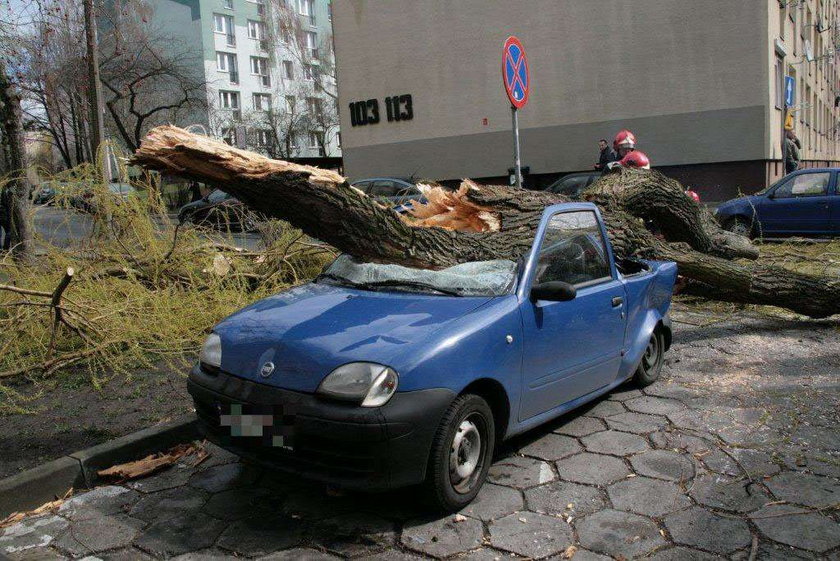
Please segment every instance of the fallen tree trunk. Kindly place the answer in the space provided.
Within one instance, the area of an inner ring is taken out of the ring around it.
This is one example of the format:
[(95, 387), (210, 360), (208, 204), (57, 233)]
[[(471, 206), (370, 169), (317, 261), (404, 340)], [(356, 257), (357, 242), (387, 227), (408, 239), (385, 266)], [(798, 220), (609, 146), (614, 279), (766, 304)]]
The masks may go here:
[[(304, 232), (362, 260), (427, 268), (441, 268), (468, 261), (504, 258), (517, 259), (529, 250), (544, 207), (567, 200), (558, 195), (464, 182), (456, 193), (432, 186), (427, 193), (428, 204), (416, 205), (411, 217), (403, 217), (351, 187), (338, 173), (271, 159), (174, 127), (165, 126), (152, 129), (136, 153), (132, 163), (212, 184), (232, 194), (254, 210), (285, 220)], [(626, 170), (621, 174), (605, 176), (583, 194), (601, 208), (617, 257), (639, 257), (677, 261), (682, 275), (710, 286), (708, 297), (730, 301), (781, 306), (814, 318), (840, 313), (840, 283), (835, 279), (808, 276), (758, 263), (734, 263), (733, 258), (756, 259), (759, 251), (745, 238), (722, 231), (704, 209), (686, 197), (680, 184), (655, 172)]]

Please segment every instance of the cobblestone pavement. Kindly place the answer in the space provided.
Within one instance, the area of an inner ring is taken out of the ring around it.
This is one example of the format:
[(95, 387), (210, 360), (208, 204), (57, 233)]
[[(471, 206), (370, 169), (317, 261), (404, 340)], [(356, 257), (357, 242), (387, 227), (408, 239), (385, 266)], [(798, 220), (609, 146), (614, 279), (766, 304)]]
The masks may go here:
[(742, 317), (702, 326), (708, 317), (675, 312), (675, 341), (660, 381), (642, 392), (628, 387), (505, 446), (490, 472), (490, 482), (461, 516), (430, 516), (423, 511), (415, 489), (379, 495), (335, 495), (320, 486), (246, 465), (218, 448), (198, 468), (175, 467), (156, 476), (121, 486), (102, 487), (69, 500), (55, 514), (28, 519), (0, 533), (0, 551), (15, 559), (52, 559), (79, 557), (120, 560), (172, 557), (197, 560), (241, 556), (278, 560), (321, 560), (352, 557), (376, 560), (408, 560), (435, 557), (477, 560), (560, 557), (564, 552), (579, 561), (642, 557), (657, 560), (840, 560), (840, 418), (840, 333), (836, 322), (794, 322)]

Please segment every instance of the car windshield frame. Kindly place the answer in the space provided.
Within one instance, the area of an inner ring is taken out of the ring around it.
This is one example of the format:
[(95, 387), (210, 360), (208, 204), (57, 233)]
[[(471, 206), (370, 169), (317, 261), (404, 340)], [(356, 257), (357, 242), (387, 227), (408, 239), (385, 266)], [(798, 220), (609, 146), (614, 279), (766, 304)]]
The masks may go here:
[(463, 297), (495, 297), (513, 294), (520, 278), (521, 263), (505, 259), (464, 263), (439, 270), (429, 270), (389, 264), (363, 263), (347, 254), (341, 254), (317, 276), (314, 282), (370, 291), (417, 294), (436, 296)]

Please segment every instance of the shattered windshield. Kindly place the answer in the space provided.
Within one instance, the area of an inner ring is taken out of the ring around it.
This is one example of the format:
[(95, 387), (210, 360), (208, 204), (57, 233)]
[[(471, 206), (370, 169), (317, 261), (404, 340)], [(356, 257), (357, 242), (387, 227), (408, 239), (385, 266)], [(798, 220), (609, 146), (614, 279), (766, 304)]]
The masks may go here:
[(496, 260), (464, 263), (440, 270), (429, 270), (388, 264), (363, 263), (344, 253), (336, 259), (315, 281), (354, 287), (367, 290), (380, 290), (412, 292), (458, 296), (494, 296), (507, 294), (514, 283), (517, 265), (511, 260)]

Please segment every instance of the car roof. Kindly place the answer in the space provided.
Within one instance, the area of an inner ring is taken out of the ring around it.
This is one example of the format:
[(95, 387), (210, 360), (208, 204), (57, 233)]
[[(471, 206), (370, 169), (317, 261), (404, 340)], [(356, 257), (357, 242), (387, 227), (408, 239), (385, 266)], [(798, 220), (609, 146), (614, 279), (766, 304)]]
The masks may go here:
[(840, 171), (840, 167), (821, 167), (817, 168), (809, 168), (796, 170), (794, 173), (813, 172), (823, 172)]

